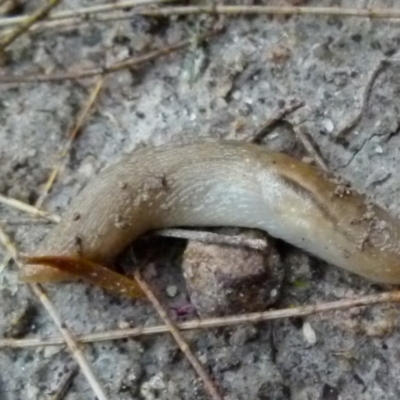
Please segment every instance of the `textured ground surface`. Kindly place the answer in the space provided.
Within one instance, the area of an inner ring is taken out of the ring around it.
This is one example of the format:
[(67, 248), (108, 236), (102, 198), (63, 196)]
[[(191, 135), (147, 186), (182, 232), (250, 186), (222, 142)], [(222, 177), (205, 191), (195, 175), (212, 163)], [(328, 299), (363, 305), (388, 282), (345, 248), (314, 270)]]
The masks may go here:
[[(204, 49), (193, 49), (158, 60), (138, 71), (124, 71), (108, 77), (96, 110), (74, 144), (70, 156), (44, 206), (47, 210), (60, 213), (91, 176), (121, 154), (142, 145), (156, 145), (185, 138), (222, 137), (241, 139), (261, 126), (282, 102), (294, 97), (304, 100), (307, 106), (289, 118), (311, 136), (331, 169), (346, 178), (396, 215), (400, 215), (399, 147), (400, 66), (391, 65), (380, 73), (373, 87), (367, 110), (360, 122), (348, 137), (349, 147), (333, 143), (335, 134), (359, 110), (364, 89), (372, 70), (383, 57), (395, 58), (400, 48), (400, 24), (395, 22), (352, 18), (300, 17), (241, 17), (226, 21), (227, 30)], [(300, 319), (185, 334), (198, 355), (229, 400), (309, 400), (330, 399), (390, 400), (400, 398), (400, 335), (398, 331), (399, 309), (395, 306), (381, 306), (348, 312), (327, 314)], [(56, 164), (68, 130), (95, 81), (87, 80), (80, 84), (73, 82), (3, 85), (0, 90), (0, 193), (34, 204), (50, 171)], [(137, 17), (129, 21), (32, 34), (17, 41), (9, 52), (8, 63), (0, 67), (0, 74), (23, 74), (102, 65), (197, 33), (199, 17), (157, 20)], [(163, 335), (84, 346), (85, 352), (111, 399), (207, 399), (202, 385), (170, 337)], [(80, 284), (45, 287), (64, 319), (73, 332), (85, 333), (129, 326), (152, 325), (160, 322), (149, 304), (110, 297), (99, 289)], [(72, 365), (73, 361), (67, 349), (60, 348), (0, 349), (0, 398), (4, 400), (41, 399), (55, 387), (66, 366)], [(377, 292), (383, 289), (356, 277), (308, 258), (291, 249), (287, 251), (287, 264), (291, 271), (280, 306), (296, 305)], [(22, 333), (27, 337), (57, 335), (54, 324), (26, 286), (18, 283), (16, 266), (11, 264), (1, 276), (0, 297), (0, 335), (17, 336), (12, 326), (24, 312), (30, 317)], [(161, 256), (153, 265), (153, 284), (171, 308), (186, 303), (184, 283), (173, 249), (176, 240), (156, 241)], [(33, 249), (50, 227), (1, 205), (0, 221), (22, 250)], [(266, 141), (266, 146), (291, 152), (298, 146), (290, 130), (279, 128)], [(79, 373), (65, 399), (95, 399), (83, 375)], [(327, 1), (308, 1), (309, 5), (369, 6), (393, 7), (394, 1)], [(92, 4), (88, 1), (64, 0), (62, 9)], [(309, 324), (316, 335), (315, 345), (304, 332), (304, 323)], [(178, 287), (178, 294), (172, 298), (165, 293), (170, 284)], [(35, 8), (37, 1), (28, 2), (27, 10)], [(1, 258), (6, 256), (5, 248), (0, 248)]]

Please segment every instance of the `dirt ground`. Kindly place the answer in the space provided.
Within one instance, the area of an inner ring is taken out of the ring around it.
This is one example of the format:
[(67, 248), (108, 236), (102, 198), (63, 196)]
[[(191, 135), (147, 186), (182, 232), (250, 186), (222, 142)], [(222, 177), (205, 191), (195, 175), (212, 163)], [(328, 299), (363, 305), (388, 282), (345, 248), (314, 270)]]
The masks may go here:
[[(349, 181), (395, 215), (400, 216), (399, 144), (400, 64), (395, 62), (400, 46), (400, 24), (396, 20), (313, 16), (272, 17), (264, 16), (241, 16), (224, 20), (226, 30), (203, 46), (195, 46), (156, 60), (136, 70), (126, 70), (107, 76), (94, 112), (73, 145), (58, 178), (42, 208), (59, 215), (91, 177), (122, 154), (144, 145), (158, 145), (176, 140), (208, 138), (227, 138), (241, 140), (257, 130), (283, 103), (295, 98), (305, 101), (307, 105), (287, 118), (310, 137), (331, 170)], [(383, 305), (294, 319), (185, 333), (187, 339), (227, 400), (351, 400), (389, 400), (400, 399), (400, 309), (394, 305)], [(59, 163), (60, 153), (78, 113), (95, 84), (96, 79), (0, 85), (0, 193), (34, 205), (52, 169)], [(93, 22), (73, 28), (49, 29), (24, 35), (12, 45), (0, 69), (0, 76), (45, 73), (102, 66), (190, 36), (195, 37), (212, 17), (153, 18), (137, 16), (131, 19), (105, 23)], [(154, 399), (198, 400), (209, 399), (201, 383), (169, 334), (94, 343), (82, 348), (110, 399)], [(97, 288), (80, 283), (44, 286), (68, 327), (76, 334), (161, 324), (151, 305), (143, 300), (135, 301), (112, 296)], [(68, 349), (60, 346), (0, 350), (0, 399), (5, 400), (47, 399), (74, 361)], [(288, 248), (286, 257), (289, 274), (279, 307), (302, 305), (379, 292), (386, 289)], [(52, 320), (27, 286), (19, 282), (16, 264), (10, 263), (0, 277), (0, 337), (46, 338), (60, 335)], [(152, 285), (170, 311), (187, 303), (184, 280), (176, 255), (183, 243), (172, 239), (158, 239), (154, 244), (161, 255), (151, 268)], [(23, 252), (35, 248), (52, 225), (0, 204), (0, 224)], [(393, 60), (377, 74), (363, 117), (346, 137), (346, 142), (335, 140), (340, 129), (358, 113), (372, 72), (383, 58)], [(267, 137), (264, 146), (294, 154), (300, 146), (289, 127), (279, 127)], [(376, 7), (396, 7), (396, 1), (382, 0), (334, 1), (307, 1), (307, 6)], [(87, 400), (96, 398), (82, 373), (77, 375), (64, 399)], [(57, 10), (93, 5), (89, 0), (64, 0)], [(26, 12), (34, 10), (41, 2), (28, 0)], [(193, 312), (175, 319), (182, 321), (196, 316)], [(0, 245), (0, 261), (8, 255), (4, 247)], [(262, 3), (288, 5), (289, 1)], [(310, 340), (310, 327), (316, 340)]]

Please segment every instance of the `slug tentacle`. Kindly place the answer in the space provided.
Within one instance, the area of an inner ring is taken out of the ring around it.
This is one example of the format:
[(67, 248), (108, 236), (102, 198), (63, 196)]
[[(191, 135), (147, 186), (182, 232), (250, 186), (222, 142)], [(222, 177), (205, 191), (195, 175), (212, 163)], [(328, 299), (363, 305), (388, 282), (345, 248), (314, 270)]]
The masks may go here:
[[(140, 235), (149, 230), (175, 226), (235, 226), (261, 229), (326, 261), (375, 281), (394, 284), (400, 283), (400, 223), (381, 208), (368, 202), (366, 198), (313, 167), (282, 154), (272, 153), (255, 144), (221, 141), (140, 149), (104, 170), (84, 188), (64, 215), (62, 220), (51, 232), (35, 252), (36, 256), (61, 256), (82, 258), (95, 263), (110, 264), (118, 254)], [(72, 277), (45, 266), (26, 266), (24, 279), (31, 281), (53, 281)]]

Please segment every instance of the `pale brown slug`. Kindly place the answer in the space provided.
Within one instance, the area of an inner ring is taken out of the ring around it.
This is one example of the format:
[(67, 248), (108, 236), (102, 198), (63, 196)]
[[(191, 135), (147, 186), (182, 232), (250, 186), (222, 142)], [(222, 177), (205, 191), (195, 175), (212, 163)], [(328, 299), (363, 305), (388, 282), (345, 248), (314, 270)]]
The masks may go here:
[[(368, 202), (366, 198), (324, 174), (316, 168), (285, 155), (268, 151), (257, 145), (247, 143), (220, 141), (142, 149), (123, 157), (120, 161), (104, 170), (83, 189), (62, 218), (35, 252), (39, 256), (69, 256), (109, 265), (118, 254), (140, 235), (149, 230), (175, 226), (235, 226), (261, 229), (328, 262), (377, 282), (400, 284), (400, 223), (381, 208)], [(38, 282), (59, 280), (72, 277), (45, 266), (26, 266), (25, 280)]]

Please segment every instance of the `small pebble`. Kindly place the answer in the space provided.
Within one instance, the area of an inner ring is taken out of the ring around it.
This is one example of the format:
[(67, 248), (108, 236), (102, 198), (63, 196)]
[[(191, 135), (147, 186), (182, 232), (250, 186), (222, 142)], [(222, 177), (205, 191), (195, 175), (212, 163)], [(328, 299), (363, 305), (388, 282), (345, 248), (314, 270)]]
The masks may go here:
[(305, 322), (303, 325), (302, 329), (305, 340), (306, 338), (307, 343), (311, 345), (315, 345), (317, 341), (316, 334), (312, 327), (311, 326), (308, 322)]
[(274, 132), (267, 136), (268, 139), (271, 140), (275, 139), (279, 136), (277, 132)]
[(155, 400), (159, 398), (163, 398), (162, 394), (165, 390), (167, 386), (164, 376), (165, 375), (161, 372), (152, 377), (149, 381), (143, 383), (140, 389), (140, 394), (144, 400)]
[[(266, 251), (260, 251), (247, 248), (213, 244), (207, 244), (193, 241), (189, 242), (184, 252), (182, 266), (191, 303), (202, 318), (219, 316), (249, 312), (261, 311), (276, 301), (279, 293), (283, 277), (284, 265), (272, 239), (269, 239)], [(257, 231), (242, 230), (240, 235), (246, 238), (266, 240), (266, 236)], [(225, 230), (224, 233), (235, 234), (239, 230)]]
[(236, 91), (232, 94), (232, 98), (237, 101), (238, 100), (240, 100), (241, 96), (242, 95), (240, 91)]
[(327, 133), (332, 133), (334, 129), (334, 125), (332, 121), (329, 119), (325, 119), (323, 122), (324, 127)]
[(127, 321), (119, 321), (118, 324), (117, 323), (119, 329), (127, 329), (131, 326), (130, 325)]
[(203, 363), (203, 365), (207, 363), (208, 359), (207, 354), (203, 353), (204, 354), (200, 354), (198, 357), (199, 360), (202, 365)]
[(178, 291), (178, 290), (177, 286), (173, 285), (169, 285), (166, 289), (166, 292), (168, 296), (172, 298), (176, 296)]
[(60, 346), (46, 346), (43, 354), (45, 358), (50, 358), (61, 351), (62, 349), (62, 347)]
[(37, 155), (37, 151), (36, 149), (32, 149), (27, 152), (27, 157), (32, 158), (36, 157)]
[(379, 154), (383, 154), (383, 149), (381, 145), (377, 145), (375, 148), (375, 153)]

